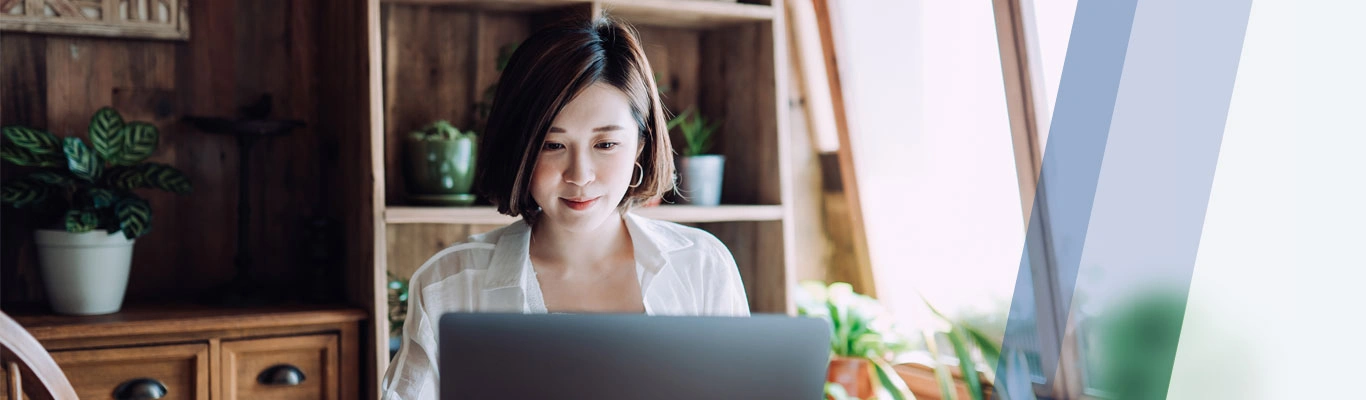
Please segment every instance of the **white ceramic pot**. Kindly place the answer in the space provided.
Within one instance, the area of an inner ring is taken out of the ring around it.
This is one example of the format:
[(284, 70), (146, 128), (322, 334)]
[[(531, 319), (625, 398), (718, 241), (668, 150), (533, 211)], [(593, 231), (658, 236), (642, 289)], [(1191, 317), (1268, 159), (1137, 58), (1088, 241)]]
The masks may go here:
[(82, 233), (72, 233), (60, 230), (39, 230), (34, 234), (40, 262), (40, 268), (48, 299), (54, 311), (61, 314), (92, 315), (113, 313), (120, 309), (126, 290), (135, 239), (128, 239), (120, 232), (111, 233), (101, 230)]
[(701, 155), (677, 158), (678, 169), (680, 174), (679, 188), (683, 196), (682, 203), (703, 206), (716, 206), (720, 204), (725, 159), (724, 155)]

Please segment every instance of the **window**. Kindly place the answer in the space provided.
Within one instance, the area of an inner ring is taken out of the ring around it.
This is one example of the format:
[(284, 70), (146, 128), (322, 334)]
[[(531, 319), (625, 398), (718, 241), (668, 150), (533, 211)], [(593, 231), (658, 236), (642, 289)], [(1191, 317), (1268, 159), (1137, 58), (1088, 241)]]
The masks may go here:
[[(1020, 267), (1039, 167), (1046, 144), (1077, 0), (1003, 0), (973, 2), (905, 0), (892, 2), (837, 1), (830, 12), (839, 31), (840, 65), (851, 139), (870, 254), (880, 299), (904, 321), (921, 326), (929, 317), (921, 306), (921, 296), (952, 315), (995, 315), (997, 333), (1004, 333), (1006, 319), (1022, 321), (1009, 336), (1023, 352), (1002, 356), (1028, 374), (995, 377), (1016, 398), (1102, 398), (1104, 382), (1087, 371), (1100, 354), (1088, 346), (1086, 319), (1096, 306), (1085, 304), (1085, 293), (1076, 294), (1077, 311), (1070, 320), (1058, 301), (1058, 272), (1047, 262), (1031, 262), (1024, 272)], [(1008, 309), (1014, 292), (1034, 303)], [(1057, 374), (1047, 370), (1049, 355), (1060, 355)], [(1040, 256), (1041, 244), (1032, 242), (1034, 256)], [(1065, 341), (1058, 332), (1073, 332)]]

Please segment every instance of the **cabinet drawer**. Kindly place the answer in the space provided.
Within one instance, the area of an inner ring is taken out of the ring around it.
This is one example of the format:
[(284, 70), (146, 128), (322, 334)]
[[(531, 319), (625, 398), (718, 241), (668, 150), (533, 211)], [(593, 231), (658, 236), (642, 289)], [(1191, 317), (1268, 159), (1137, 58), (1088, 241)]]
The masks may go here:
[(286, 399), (291, 400), (336, 399), (338, 395), (338, 337), (333, 334), (228, 341), (222, 342), (223, 399)]
[(184, 399), (209, 400), (209, 348), (207, 344), (190, 344), (87, 350), (55, 351), (50, 354), (66, 375), (81, 399), (121, 399), (120, 395), (134, 397), (139, 389), (159, 386), (164, 392), (163, 400)]

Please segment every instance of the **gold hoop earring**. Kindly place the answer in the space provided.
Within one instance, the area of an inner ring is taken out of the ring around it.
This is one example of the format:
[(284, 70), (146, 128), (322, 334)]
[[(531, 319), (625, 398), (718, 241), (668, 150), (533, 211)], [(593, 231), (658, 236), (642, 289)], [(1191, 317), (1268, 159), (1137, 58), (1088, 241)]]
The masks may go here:
[(643, 172), (643, 166), (637, 161), (634, 166), (640, 169), (640, 174), (638, 178), (635, 183), (629, 186), (631, 188), (635, 188), (640, 186), (643, 182), (644, 173)]

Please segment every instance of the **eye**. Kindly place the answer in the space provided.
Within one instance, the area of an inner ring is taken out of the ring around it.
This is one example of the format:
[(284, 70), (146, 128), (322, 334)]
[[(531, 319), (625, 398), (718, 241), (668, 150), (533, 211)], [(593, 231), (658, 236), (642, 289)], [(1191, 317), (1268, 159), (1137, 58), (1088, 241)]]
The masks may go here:
[(564, 149), (564, 145), (560, 143), (548, 142), (543, 144), (543, 150), (557, 150)]
[(615, 148), (621, 144), (617, 142), (604, 142), (598, 144), (597, 147), (601, 149), (610, 149), (608, 150)]

